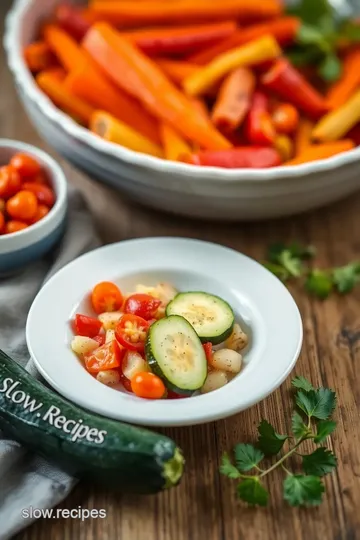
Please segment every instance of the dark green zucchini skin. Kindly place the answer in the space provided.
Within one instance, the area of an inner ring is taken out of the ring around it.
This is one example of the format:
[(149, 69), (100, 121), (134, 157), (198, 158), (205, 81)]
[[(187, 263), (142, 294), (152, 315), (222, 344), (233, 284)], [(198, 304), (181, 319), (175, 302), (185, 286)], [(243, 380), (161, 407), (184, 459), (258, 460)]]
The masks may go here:
[[(28, 448), (43, 456), (76, 477), (89, 480), (122, 492), (145, 493), (154, 493), (178, 484), (183, 473), (184, 459), (181, 451), (171, 439), (147, 430), (94, 415), (70, 403), (32, 377), (20, 366), (0, 349), (0, 428), (5, 433)], [(94, 430), (88, 442), (84, 437), (72, 442), (73, 435), (54, 425), (58, 415), (75, 422), (67, 424), (67, 429), (81, 425)], [(24, 402), (14, 403), (23, 397), (22, 392), (42, 406), (31, 412), (24, 409)], [(57, 412), (53, 407), (60, 409), (60, 414), (49, 416), (49, 410)]]

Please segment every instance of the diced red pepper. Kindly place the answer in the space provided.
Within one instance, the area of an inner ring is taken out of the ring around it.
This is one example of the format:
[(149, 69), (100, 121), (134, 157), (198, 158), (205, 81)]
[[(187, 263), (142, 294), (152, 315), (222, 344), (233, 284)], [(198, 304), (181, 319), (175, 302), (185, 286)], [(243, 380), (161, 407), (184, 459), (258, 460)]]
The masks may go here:
[(203, 151), (183, 157), (182, 161), (188, 163), (201, 166), (208, 166), (224, 168), (267, 168), (277, 166), (281, 164), (281, 159), (279, 153), (274, 148), (266, 147), (257, 147), (240, 147), (228, 150), (218, 151)]
[(262, 92), (255, 92), (253, 98), (246, 122), (246, 134), (250, 143), (256, 145), (272, 145), (275, 139), (276, 135), (271, 116), (269, 112), (268, 99)]
[(81, 10), (67, 3), (62, 3), (57, 7), (56, 12), (56, 20), (59, 25), (75, 39), (78, 41), (81, 41), (89, 29), (91, 25), (85, 18), (82, 14)]
[(91, 373), (97, 373), (100, 371), (119, 368), (121, 366), (121, 362), (124, 350), (120, 348), (116, 340), (106, 343), (100, 347), (89, 353), (84, 356), (84, 360), (86, 369)]
[(99, 334), (92, 338), (93, 340), (97, 341), (97, 342), (101, 347), (105, 342), (105, 337), (106, 337), (104, 333), (103, 334)]
[(210, 363), (211, 360), (213, 355), (212, 344), (211, 342), (206, 342), (208, 343), (204, 343), (203, 346), (208, 363)]
[(88, 337), (93, 338), (98, 335), (102, 327), (102, 323), (97, 319), (80, 314), (76, 314), (74, 324), (75, 331), (76, 335), (84, 336)]

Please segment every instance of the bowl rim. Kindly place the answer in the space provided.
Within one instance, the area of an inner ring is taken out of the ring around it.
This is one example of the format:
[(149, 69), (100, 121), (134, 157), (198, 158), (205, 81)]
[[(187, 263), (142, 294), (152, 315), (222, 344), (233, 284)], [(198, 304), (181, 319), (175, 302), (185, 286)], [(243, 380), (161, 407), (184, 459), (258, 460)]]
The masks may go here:
[(67, 183), (65, 175), (59, 164), (46, 152), (30, 144), (10, 139), (0, 139), (0, 149), (8, 149), (17, 152), (23, 152), (35, 157), (42, 163), (46, 164), (51, 174), (51, 181), (54, 184), (56, 192), (56, 199), (54, 205), (43, 219), (23, 230), (7, 235), (0, 235), (0, 255), (15, 251), (32, 244), (45, 236), (40, 231), (47, 229), (47, 234), (51, 233), (48, 227), (62, 211), (66, 207), (67, 187)]
[(70, 136), (107, 157), (116, 158), (126, 163), (157, 172), (186, 176), (192, 175), (193, 181), (234, 182), (245, 183), (257, 181), (264, 182), (270, 182), (308, 175), (315, 173), (326, 173), (358, 161), (360, 157), (360, 147), (326, 159), (294, 166), (283, 166), (266, 169), (225, 169), (213, 167), (195, 167), (189, 164), (173, 162), (139, 153), (102, 139), (85, 128), (80, 126), (67, 115), (58, 109), (51, 101), (37, 86), (33, 77), (25, 64), (20, 46), (20, 33), (23, 16), (37, 0), (15, 0), (13, 6), (7, 15), (5, 21), (4, 44), (9, 67), (22, 91), (39, 109), (47, 117)]

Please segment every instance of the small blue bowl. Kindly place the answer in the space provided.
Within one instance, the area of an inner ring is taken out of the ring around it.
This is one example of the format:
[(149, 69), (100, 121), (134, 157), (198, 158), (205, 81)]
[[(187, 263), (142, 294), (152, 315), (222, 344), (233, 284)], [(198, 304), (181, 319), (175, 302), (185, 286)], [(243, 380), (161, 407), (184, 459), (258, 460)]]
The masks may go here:
[(0, 277), (25, 269), (28, 264), (40, 258), (52, 248), (60, 239), (65, 229), (67, 209), (67, 183), (63, 171), (53, 158), (44, 152), (30, 145), (16, 141), (4, 139), (0, 139), (0, 166), (5, 165), (9, 162), (13, 155), (19, 152), (31, 155), (40, 163), (55, 193), (56, 201), (48, 215), (38, 222), (21, 231), (6, 235), (0, 235)]

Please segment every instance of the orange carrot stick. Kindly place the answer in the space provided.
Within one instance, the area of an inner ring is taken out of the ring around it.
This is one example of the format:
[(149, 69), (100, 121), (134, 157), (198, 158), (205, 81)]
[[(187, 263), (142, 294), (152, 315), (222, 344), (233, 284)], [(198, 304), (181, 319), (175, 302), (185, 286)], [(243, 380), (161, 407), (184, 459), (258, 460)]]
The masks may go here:
[(300, 154), (293, 159), (287, 162), (283, 165), (290, 166), (299, 165), (304, 163), (316, 161), (328, 158), (333, 156), (353, 149), (355, 145), (353, 141), (349, 139), (344, 139), (334, 142), (315, 145), (311, 145), (308, 147)]
[(89, 104), (70, 93), (51, 73), (46, 72), (42, 72), (36, 76), (36, 82), (43, 92), (59, 107), (72, 116), (73, 116), (88, 124), (94, 109)]
[(231, 132), (238, 128), (244, 119), (250, 107), (251, 97), (254, 91), (256, 82), (255, 76), (249, 69), (243, 68), (239, 68), (229, 74), (221, 86), (220, 91), (212, 112), (212, 120), (215, 126), (224, 131)]
[(296, 155), (300, 154), (307, 148), (311, 145), (311, 137), (312, 131), (314, 127), (314, 122), (306, 118), (301, 118), (295, 135), (295, 149)]
[(59, 27), (55, 25), (47, 25), (44, 29), (44, 36), (45, 40), (51, 49), (55, 54), (64, 68), (69, 71), (78, 67), (89, 61), (86, 54), (72, 37)]
[(100, 20), (107, 21), (123, 27), (145, 25), (171, 23), (190, 23), (227, 20), (232, 18), (242, 20), (265, 19), (278, 16), (282, 13), (283, 7), (281, 0), (223, 0), (219, 1), (199, 0), (179, 0), (172, 2), (157, 1), (137, 2), (123, 0), (121, 2), (93, 0), (90, 4), (90, 11), (97, 15)]
[(180, 134), (171, 126), (163, 122), (160, 126), (160, 134), (164, 150), (165, 158), (172, 161), (178, 161), (185, 155), (189, 155), (193, 152), (190, 146)]
[(177, 84), (181, 84), (183, 80), (198, 71), (199, 67), (195, 65), (191, 64), (187, 62), (163, 59), (158, 59), (157, 63), (168, 77)]
[(360, 49), (357, 48), (350, 51), (345, 58), (343, 65), (343, 72), (341, 78), (331, 86), (326, 97), (326, 102), (329, 108), (335, 109), (344, 104), (347, 100), (360, 85)]
[(145, 137), (141, 134), (125, 124), (116, 119), (107, 113), (102, 111), (95, 111), (91, 117), (90, 128), (91, 131), (108, 141), (121, 145), (138, 152), (144, 153), (158, 157), (162, 157), (163, 155), (161, 148)]
[(198, 98), (192, 98), (191, 101), (196, 110), (201, 114), (206, 121), (210, 123), (211, 121), (208, 109), (205, 103), (202, 99)]
[(57, 80), (60, 83), (64, 83), (65, 80), (67, 75), (66, 71), (63, 68), (59, 67), (55, 67), (44, 70), (43, 69), (43, 74), (45, 73), (52, 77), (52, 78)]
[(83, 65), (69, 74), (66, 79), (65, 86), (72, 94), (89, 103), (94, 107), (98, 109), (104, 110), (156, 143), (160, 143), (158, 128), (156, 120), (134, 99), (126, 94), (119, 88), (116, 87), (101, 74), (95, 67)]
[(227, 51), (267, 34), (271, 34), (282, 47), (288, 45), (293, 42), (301, 24), (300, 18), (292, 17), (284, 17), (265, 23), (250, 26), (246, 28), (239, 29), (228, 38), (215, 45), (188, 57), (188, 61), (200, 65), (205, 65), (221, 54)]
[(36, 73), (44, 70), (56, 65), (57, 62), (55, 57), (49, 46), (46, 42), (42, 41), (38, 41), (30, 44), (24, 49), (24, 55), (25, 61), (27, 65), (31, 72)]
[(197, 142), (206, 148), (228, 148), (232, 146), (215, 128), (210, 129), (201, 116), (195, 113), (194, 109), (189, 101), (166, 77), (155, 63), (105, 23), (97, 23), (89, 31), (85, 37), (83, 45), (85, 49), (115, 83), (131, 95), (139, 99), (148, 110), (160, 119), (169, 123), (185, 136)]

